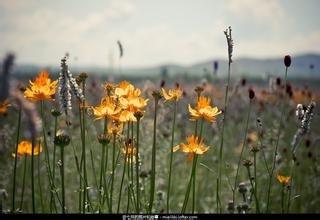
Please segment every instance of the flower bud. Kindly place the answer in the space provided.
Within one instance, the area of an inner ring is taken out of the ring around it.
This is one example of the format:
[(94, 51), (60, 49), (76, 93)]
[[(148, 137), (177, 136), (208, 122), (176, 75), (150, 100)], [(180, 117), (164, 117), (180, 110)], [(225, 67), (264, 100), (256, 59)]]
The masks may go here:
[(291, 63), (291, 59), (290, 55), (286, 55), (284, 58), (284, 63), (286, 67), (290, 67)]
[(62, 114), (59, 110), (53, 109), (51, 111), (52, 116), (57, 117), (61, 115)]
[(252, 100), (255, 96), (255, 91), (254, 93), (253, 89), (250, 88), (248, 91), (249, 93), (249, 98)]
[(247, 192), (247, 188), (245, 183), (244, 182), (240, 182), (238, 186), (238, 189), (239, 193), (243, 194)]
[(100, 144), (106, 145), (110, 143), (110, 138), (107, 134), (101, 133), (103, 134), (98, 135), (98, 140)]
[(249, 167), (253, 165), (251, 164), (253, 164), (251, 160), (245, 159), (247, 160), (243, 160), (243, 164), (245, 167)]
[(70, 142), (70, 138), (67, 134), (63, 133), (59, 134), (57, 134), (54, 139), (54, 143), (59, 146), (62, 147), (67, 146)]

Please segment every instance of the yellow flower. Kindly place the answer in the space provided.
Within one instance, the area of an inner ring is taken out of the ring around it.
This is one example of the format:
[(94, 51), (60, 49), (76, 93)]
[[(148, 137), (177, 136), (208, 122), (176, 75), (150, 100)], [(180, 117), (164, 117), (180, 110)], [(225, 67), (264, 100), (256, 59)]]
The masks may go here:
[(127, 142), (124, 147), (121, 149), (123, 154), (124, 154), (125, 157), (126, 155), (126, 160), (128, 163), (132, 163), (131, 162), (135, 163), (136, 159), (136, 146), (135, 148), (130, 140), (128, 144)]
[(196, 136), (192, 135), (188, 137), (187, 138), (187, 143), (182, 143), (174, 147), (173, 150), (175, 152), (180, 149), (182, 152), (190, 154), (189, 155), (189, 161), (191, 156), (191, 158), (192, 158), (194, 154), (203, 154), (208, 151), (209, 147), (207, 146), (203, 143), (203, 139), (199, 139), (199, 137), (194, 137)]
[(116, 119), (117, 117), (117, 115), (121, 110), (116, 102), (117, 101), (110, 97), (107, 97), (103, 99), (102, 100), (99, 106), (95, 107), (92, 107), (93, 113), (97, 120), (100, 119), (110, 118), (111, 119)]
[(0, 104), (0, 116), (2, 114), (6, 114), (9, 106), (10, 106), (10, 105), (8, 101), (9, 100), (5, 100), (1, 103)]
[[(18, 148), (17, 153), (18, 157), (21, 157), (25, 155), (27, 156), (31, 156), (32, 154), (32, 143), (30, 141), (24, 140), (18, 144)], [(42, 152), (42, 148), (39, 143), (35, 146), (34, 147), (34, 155), (38, 155)], [(12, 155), (15, 157), (15, 154)]]
[(283, 185), (288, 185), (291, 179), (291, 177), (289, 176), (282, 176), (278, 174), (277, 176), (277, 180)]
[(49, 74), (47, 71), (43, 71), (39, 73), (34, 82), (30, 81), (29, 80), (30, 86), (31, 87), (28, 87), (24, 93), (25, 98), (26, 98), (32, 101), (49, 100), (53, 100), (56, 92), (56, 89), (58, 81), (57, 80), (53, 81), (49, 78)]
[(179, 86), (173, 89), (169, 89), (167, 92), (166, 90), (162, 88), (162, 94), (165, 100), (168, 101), (172, 100), (177, 101), (180, 99), (183, 93), (182, 89)]
[(123, 81), (119, 83), (117, 88), (115, 90), (115, 95), (119, 97), (127, 96), (130, 91), (134, 90), (134, 86), (130, 83), (126, 81)]
[(203, 96), (200, 96), (196, 106), (195, 108), (192, 108), (189, 103), (188, 107), (191, 118), (190, 120), (195, 120), (203, 118), (204, 119), (210, 122), (213, 122), (216, 118), (217, 115), (221, 114), (221, 111), (216, 107), (211, 107), (210, 104), (210, 98), (207, 98)]
[(107, 130), (109, 134), (116, 134), (114, 135), (120, 134), (123, 130), (123, 123), (122, 123), (118, 121), (114, 120), (110, 122), (109, 122), (107, 126)]

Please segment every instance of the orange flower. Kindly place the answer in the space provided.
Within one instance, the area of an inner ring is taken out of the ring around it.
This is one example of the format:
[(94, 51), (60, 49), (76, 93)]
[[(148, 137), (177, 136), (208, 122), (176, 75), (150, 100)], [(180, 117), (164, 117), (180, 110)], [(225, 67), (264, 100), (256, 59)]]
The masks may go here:
[(168, 101), (175, 100), (173, 101), (178, 101), (181, 97), (183, 93), (182, 89), (179, 86), (173, 89), (169, 89), (168, 92), (164, 89), (162, 87), (162, 94), (165, 100)]
[(134, 90), (134, 86), (130, 83), (126, 81), (123, 81), (119, 83), (117, 88), (115, 90), (115, 95), (119, 97), (127, 96), (130, 91)]
[(291, 177), (289, 176), (282, 176), (278, 174), (277, 176), (277, 180), (283, 185), (288, 185), (291, 179)]
[(39, 73), (34, 82), (30, 81), (29, 80), (30, 86), (24, 93), (25, 98), (26, 98), (32, 101), (49, 100), (53, 100), (56, 92), (56, 89), (58, 81), (57, 80), (53, 81), (49, 78), (49, 74), (47, 71), (43, 71)]
[(92, 107), (94, 116), (95, 116), (97, 120), (100, 119), (110, 118), (111, 119), (115, 119), (117, 118), (117, 114), (121, 111), (121, 109), (113, 98), (109, 97), (103, 99), (102, 100), (99, 106), (95, 107)]
[(210, 98), (202, 96), (200, 96), (196, 106), (195, 108), (192, 108), (189, 103), (188, 107), (191, 118), (190, 120), (195, 120), (203, 118), (204, 119), (210, 122), (213, 122), (216, 118), (217, 115), (221, 114), (221, 111), (216, 107), (211, 107), (210, 104), (211, 101)]
[(10, 105), (8, 101), (9, 100), (5, 100), (1, 103), (0, 104), (0, 116), (2, 114), (6, 114), (9, 106), (10, 106)]
[(181, 143), (173, 148), (173, 152), (175, 152), (180, 149), (182, 152), (190, 154), (188, 156), (188, 160), (190, 160), (192, 159), (194, 154), (203, 154), (208, 151), (209, 147), (207, 146), (203, 143), (203, 139), (199, 139), (199, 137), (194, 137), (196, 136), (192, 135), (188, 137), (187, 138), (187, 143)]
[[(30, 141), (24, 140), (18, 144), (18, 149), (17, 153), (18, 157), (21, 157), (25, 155), (27, 156), (31, 156), (32, 154), (32, 143)], [(42, 148), (40, 144), (39, 143), (35, 146), (34, 147), (34, 155), (38, 155), (42, 152)], [(12, 155), (15, 157), (15, 154)]]

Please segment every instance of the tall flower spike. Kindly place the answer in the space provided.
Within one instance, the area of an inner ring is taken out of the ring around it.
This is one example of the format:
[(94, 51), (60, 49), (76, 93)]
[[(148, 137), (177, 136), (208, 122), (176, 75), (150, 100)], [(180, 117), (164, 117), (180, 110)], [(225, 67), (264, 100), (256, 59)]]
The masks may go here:
[(61, 59), (61, 71), (59, 75), (59, 84), (58, 91), (60, 104), (60, 108), (67, 114), (68, 114), (68, 110), (71, 110), (72, 106), (71, 105), (71, 89), (69, 80), (68, 75), (68, 67), (66, 63), (66, 57), (65, 57)]
[(69, 109), (70, 111), (72, 107), (71, 104), (71, 93), (73, 93), (80, 101), (84, 101), (84, 97), (83, 92), (79, 87), (76, 81), (73, 77), (71, 72), (69, 71), (68, 66), (66, 63), (66, 57), (64, 57), (61, 61), (61, 71), (59, 77), (59, 87), (58, 89), (60, 104), (61, 109), (65, 111), (66, 115), (67, 114)]
[(232, 56), (234, 43), (233, 42), (232, 35), (231, 31), (232, 32), (231, 26), (229, 26), (227, 30), (226, 28), (226, 31), (224, 31), (225, 36), (226, 36), (228, 47), (228, 53), (229, 59), (229, 63), (232, 63)]

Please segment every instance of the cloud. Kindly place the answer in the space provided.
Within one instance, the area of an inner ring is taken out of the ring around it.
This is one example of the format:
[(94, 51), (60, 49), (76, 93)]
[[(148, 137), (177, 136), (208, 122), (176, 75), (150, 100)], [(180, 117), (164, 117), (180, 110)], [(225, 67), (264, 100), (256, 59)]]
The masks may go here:
[(286, 11), (282, 7), (279, 0), (259, 0), (261, 1), (253, 0), (230, 0), (226, 2), (226, 9), (230, 14), (228, 15), (237, 19), (248, 21), (255, 23), (259, 25), (267, 26), (273, 28), (278, 28), (279, 21), (282, 21), (286, 15)]

